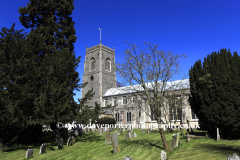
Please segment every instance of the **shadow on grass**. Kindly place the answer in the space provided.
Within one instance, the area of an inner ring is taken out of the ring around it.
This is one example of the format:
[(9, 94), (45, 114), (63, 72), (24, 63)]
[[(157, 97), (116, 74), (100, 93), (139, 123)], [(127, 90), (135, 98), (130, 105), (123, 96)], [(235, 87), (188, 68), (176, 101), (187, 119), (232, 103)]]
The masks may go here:
[(160, 145), (162, 145), (161, 141), (152, 141), (145, 139), (140, 139), (136, 140), (121, 140), (120, 143), (121, 145), (128, 146), (136, 146), (140, 147), (138, 146), (143, 146), (144, 148), (151, 149), (153, 147), (155, 147), (161, 149), (165, 149)]
[[(53, 151), (56, 150), (53, 148), (57, 146), (57, 143), (55, 139), (56, 135), (57, 134), (50, 133), (48, 133), (41, 137), (40, 142), (37, 142), (33, 144), (27, 144), (29, 143), (22, 144), (18, 144), (14, 146), (10, 147), (7, 147), (4, 152), (8, 152), (20, 150), (24, 150), (27, 151), (27, 149), (34, 148), (39, 148), (40, 150), (40, 146), (44, 143), (46, 144), (47, 148), (48, 148)], [(85, 134), (81, 137), (75, 138), (75, 142), (96, 142), (101, 141), (101, 137), (99, 136), (97, 136), (93, 133), (88, 133), (90, 134)], [(60, 137), (63, 138), (63, 145), (67, 145), (67, 134), (60, 134)], [(70, 135), (73, 136), (73, 135), (74, 134)]]
[(199, 144), (198, 147), (207, 149), (207, 150), (211, 152), (216, 151), (220, 151), (218, 152), (229, 154), (230, 152), (231, 156), (234, 152), (235, 153), (238, 155), (240, 154), (240, 148), (233, 148), (233, 145), (219, 144)]

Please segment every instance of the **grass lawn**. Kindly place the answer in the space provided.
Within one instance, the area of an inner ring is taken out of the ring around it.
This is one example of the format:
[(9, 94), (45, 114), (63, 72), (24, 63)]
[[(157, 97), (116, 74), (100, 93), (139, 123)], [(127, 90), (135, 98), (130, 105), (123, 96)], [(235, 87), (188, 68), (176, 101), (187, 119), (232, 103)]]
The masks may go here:
[[(105, 136), (107, 132), (103, 132), (103, 136), (101, 138), (98, 132), (90, 134), (86, 134), (82, 137), (77, 138), (75, 143), (71, 146), (66, 146), (67, 140), (66, 135), (60, 135), (60, 137), (64, 139), (64, 146), (62, 150), (57, 150), (57, 146), (55, 141), (55, 135), (51, 133), (46, 135), (45, 140), (44, 138), (43, 143), (45, 142), (47, 146), (46, 153), (39, 156), (39, 148), (41, 144), (37, 144), (26, 146), (20, 146), (13, 148), (9, 148), (4, 152), (0, 154), (0, 159), (3, 160), (8, 159), (14, 160), (21, 159), (21, 160), (25, 159), (27, 148), (33, 148), (34, 150), (33, 159), (40, 160), (108, 160), (122, 160), (124, 156), (129, 156), (134, 158), (134, 160), (161, 160), (160, 154), (163, 149), (163, 145), (159, 133), (152, 133), (143, 135), (142, 132), (136, 129), (133, 131), (137, 133), (137, 137), (130, 140), (125, 140), (126, 130), (123, 135), (118, 136), (120, 147), (121, 153), (112, 153), (113, 150), (112, 145), (105, 145)], [(173, 152), (167, 150), (167, 156), (169, 160), (173, 159), (200, 160), (204, 159), (215, 160), (227, 159), (227, 156), (235, 153), (240, 156), (240, 140), (231, 141), (225, 140), (218, 141), (211, 139), (192, 139), (189, 143), (182, 139), (182, 145)], [(165, 133), (169, 146), (171, 142), (173, 133)], [(195, 134), (205, 134), (207, 133), (199, 131)]]

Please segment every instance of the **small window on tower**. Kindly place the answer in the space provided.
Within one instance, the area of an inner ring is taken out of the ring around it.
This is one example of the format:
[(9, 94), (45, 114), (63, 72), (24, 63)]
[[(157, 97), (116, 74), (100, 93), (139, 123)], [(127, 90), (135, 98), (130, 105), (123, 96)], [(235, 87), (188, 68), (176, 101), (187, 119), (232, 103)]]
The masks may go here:
[(95, 66), (96, 62), (95, 58), (92, 57), (90, 61), (90, 65), (91, 71), (94, 71), (95, 70)]
[(107, 58), (105, 62), (105, 70), (110, 71), (111, 65), (111, 63), (110, 58)]

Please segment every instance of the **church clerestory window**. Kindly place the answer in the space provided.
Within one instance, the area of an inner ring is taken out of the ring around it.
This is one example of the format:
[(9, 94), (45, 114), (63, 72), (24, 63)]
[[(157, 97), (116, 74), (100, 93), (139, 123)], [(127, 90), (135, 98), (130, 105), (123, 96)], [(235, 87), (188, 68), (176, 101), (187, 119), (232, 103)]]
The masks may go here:
[(105, 70), (110, 71), (112, 70), (110, 70), (111, 68), (111, 63), (110, 58), (107, 58), (105, 62)]
[(95, 70), (96, 62), (95, 58), (92, 57), (90, 60), (90, 70), (93, 71)]
[(108, 99), (105, 99), (105, 106), (109, 105), (108, 104)]
[(117, 105), (117, 99), (118, 98), (114, 97), (114, 105)]
[(123, 99), (123, 104), (127, 104), (127, 97), (124, 96)]

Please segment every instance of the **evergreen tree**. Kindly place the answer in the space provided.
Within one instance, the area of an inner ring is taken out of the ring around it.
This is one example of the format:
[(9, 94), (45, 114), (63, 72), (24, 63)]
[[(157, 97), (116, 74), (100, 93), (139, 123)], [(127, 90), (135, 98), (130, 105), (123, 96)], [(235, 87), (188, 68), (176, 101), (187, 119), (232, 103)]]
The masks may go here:
[(190, 86), (191, 94), (189, 100), (191, 107), (196, 114), (199, 118), (201, 126), (200, 127), (204, 129), (208, 130), (211, 136), (216, 138), (216, 128), (219, 128), (221, 137), (225, 139), (235, 139), (240, 137), (238, 131), (240, 128), (239, 118), (240, 112), (240, 93), (239, 91), (240, 87), (239, 78), (240, 80), (239, 69), (239, 61), (240, 59), (237, 52), (233, 52), (233, 57), (229, 50), (223, 49), (217, 53), (215, 52), (205, 58), (203, 64), (203, 68), (200, 60), (196, 62), (189, 72), (190, 80)]
[(45, 0), (31, 0), (26, 7), (20, 7), (19, 11), (21, 15), (20, 17), (20, 21), (24, 27), (32, 29), (30, 33), (33, 37), (28, 37), (28, 41), (34, 41), (37, 39), (43, 39), (43, 44), (41, 50), (37, 52), (32, 52), (38, 56), (37, 62), (38, 60), (40, 62), (40, 66), (37, 70), (33, 78), (35, 83), (34, 94), (34, 101), (32, 107), (32, 124), (51, 124), (51, 128), (54, 129), (57, 122), (62, 122), (64, 123), (73, 120), (77, 115), (76, 111), (77, 107), (76, 103), (73, 98), (75, 89), (79, 91), (80, 86), (78, 83), (80, 79), (78, 77), (78, 72), (76, 72), (76, 68), (78, 65), (80, 57), (75, 58), (74, 47), (76, 40), (74, 25), (71, 15), (74, 8), (73, 0), (55, 0), (51, 1)]
[[(34, 51), (27, 47), (32, 46), (28, 44), (26, 33), (22, 33), (23, 29), (19, 31), (14, 29), (15, 24), (13, 24), (11, 28), (7, 29), (6, 27), (2, 28), (0, 35), (0, 79), (1, 77), (0, 86), (0, 128), (1, 136), (6, 144), (10, 144), (22, 141), (31, 139), (26, 131), (26, 127), (33, 128), (32, 123), (32, 117), (33, 113), (32, 110), (33, 108), (31, 104), (33, 101), (33, 94), (34, 83), (32, 77), (34, 74), (33, 66), (36, 65), (36, 55), (32, 54), (33, 52), (28, 51)], [(35, 52), (41, 46), (38, 40), (35, 40), (34, 43), (39, 45), (35, 48), (33, 48)], [(32, 137), (41, 132), (35, 130), (35, 132)], [(41, 126), (39, 126), (41, 131)]]

